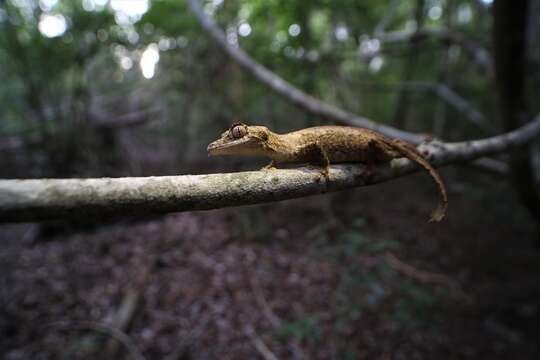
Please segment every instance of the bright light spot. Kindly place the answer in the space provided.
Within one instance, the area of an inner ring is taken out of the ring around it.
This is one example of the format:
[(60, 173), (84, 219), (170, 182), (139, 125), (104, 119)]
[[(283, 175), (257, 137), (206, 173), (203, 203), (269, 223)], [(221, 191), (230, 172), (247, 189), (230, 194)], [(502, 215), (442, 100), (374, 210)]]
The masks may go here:
[(120, 67), (121, 65), (122, 69), (127, 70), (131, 69), (133, 65), (133, 63), (132, 59), (126, 56), (120, 59)]
[(229, 26), (226, 31), (226, 36), (228, 43), (232, 45), (237, 47), (238, 45), (238, 36), (236, 27), (230, 26)]
[(416, 31), (417, 27), (417, 24), (415, 20), (410, 19), (406, 21), (405, 24), (404, 29), (405, 27), (405, 31), (411, 31), (409, 32)]
[(103, 29), (99, 29), (97, 32), (97, 37), (101, 42), (105, 42), (108, 38), (108, 33), (107, 31)]
[(364, 57), (370, 57), (372, 56), (380, 50), (380, 41), (377, 39), (371, 39), (367, 38), (363, 40), (362, 39), (360, 46), (360, 55)]
[(89, 11), (102, 10), (105, 6), (107, 4), (108, 0), (82, 0), (82, 4), (83, 8), (85, 11)]
[(159, 52), (158, 47), (154, 42), (146, 48), (141, 57), (140, 62), (140, 66), (143, 76), (147, 79), (152, 78), (155, 74), (155, 68), (159, 60)]
[(294, 57), (295, 53), (295, 50), (290, 46), (288, 46), (283, 49), (283, 51), (284, 55), (291, 58)]
[(494, 0), (481, 0), (481, 2), (485, 5), (489, 6), (492, 5), (493, 1)]
[(428, 12), (428, 15), (431, 20), (437, 20), (441, 18), (443, 10), (442, 10), (441, 6), (436, 5), (436, 6), (431, 7)]
[(384, 63), (384, 59), (380, 56), (376, 56), (370, 61), (369, 66), (369, 70), (373, 73), (375, 73), (379, 71), (382, 67)]
[(183, 36), (179, 36), (176, 40), (176, 42), (179, 48), (185, 48), (189, 43), (188, 38), (187, 38)]
[(222, 5), (223, 1), (224, 0), (213, 0), (212, 2), (214, 7), (216, 7), (216, 8)]
[(473, 14), (472, 7), (468, 4), (464, 3), (466, 4), (461, 4), (458, 8), (457, 15), (457, 19), (459, 23), (464, 24), (469, 23), (472, 19)]
[(67, 28), (67, 24), (65, 19), (62, 15), (58, 14), (41, 14), (38, 28), (41, 33), (45, 36), (50, 38), (55, 37), (61, 36), (65, 32)]
[(147, 12), (149, 7), (148, 0), (111, 0), (110, 3), (111, 7), (113, 10), (122, 12), (131, 17), (140, 16)]
[(160, 51), (166, 51), (170, 49), (171, 47), (171, 40), (167, 38), (161, 38), (158, 43), (158, 47)]
[(94, 11), (96, 9), (95, 2), (91, 0), (83, 0), (82, 2), (82, 6), (84, 10), (90, 12), (90, 11)]
[(347, 27), (343, 25), (338, 25), (335, 30), (335, 36), (338, 41), (343, 41), (347, 39), (349, 34), (348, 31)]
[(288, 31), (289, 35), (293, 37), (294, 37), (298, 36), (301, 32), (301, 27), (297, 24), (293, 24), (289, 26)]
[(245, 23), (245, 22), (241, 24), (240, 24), (238, 28), (238, 32), (240, 36), (245, 37), (249, 36), (251, 33), (252, 29), (249, 23)]
[(132, 44), (136, 44), (138, 42), (140, 37), (138, 33), (133, 29), (129, 29), (127, 33), (127, 37), (128, 41)]
[(47, 12), (51, 10), (56, 4), (59, 1), (57, 0), (40, 0), (39, 2), (39, 6), (42, 11)]
[(149, 3), (148, 0), (110, 0), (110, 4), (111, 8), (115, 11), (115, 18), (120, 25), (128, 23), (133, 23), (139, 20), (143, 14), (147, 12), (149, 7)]

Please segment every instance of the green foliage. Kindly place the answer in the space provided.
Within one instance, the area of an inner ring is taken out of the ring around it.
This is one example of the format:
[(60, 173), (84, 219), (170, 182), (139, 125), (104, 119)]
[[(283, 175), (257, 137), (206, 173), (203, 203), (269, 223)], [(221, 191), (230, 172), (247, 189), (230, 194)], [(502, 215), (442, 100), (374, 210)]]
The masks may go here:
[(293, 322), (285, 322), (278, 327), (274, 332), (274, 336), (281, 341), (286, 341), (291, 338), (296, 339), (300, 341), (319, 341), (321, 337), (321, 334), (318, 322), (318, 315), (307, 315)]

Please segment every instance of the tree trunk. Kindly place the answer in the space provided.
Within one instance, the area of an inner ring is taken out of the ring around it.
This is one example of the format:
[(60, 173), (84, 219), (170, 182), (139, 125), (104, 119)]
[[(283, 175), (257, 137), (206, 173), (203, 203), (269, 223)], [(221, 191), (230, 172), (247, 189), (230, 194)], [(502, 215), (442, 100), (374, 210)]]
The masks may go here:
[[(525, 76), (526, 72), (526, 41), (529, 1), (495, 0), (494, 5), (494, 50), (496, 81), (497, 90), (499, 99), (498, 104), (503, 127), (507, 132), (522, 125), (529, 118), (527, 109)], [(535, 182), (534, 171), (532, 167), (530, 145), (525, 145), (512, 151), (510, 161), (513, 185), (521, 200), (536, 220), (540, 222), (540, 199)]]

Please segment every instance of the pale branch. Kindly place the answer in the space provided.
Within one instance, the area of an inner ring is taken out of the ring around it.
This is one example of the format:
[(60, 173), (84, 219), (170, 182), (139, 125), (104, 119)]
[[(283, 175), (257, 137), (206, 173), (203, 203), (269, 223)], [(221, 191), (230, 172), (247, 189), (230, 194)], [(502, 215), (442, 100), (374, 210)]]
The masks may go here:
[(409, 142), (417, 144), (421, 143), (425, 137), (424, 135), (411, 133), (382, 124), (376, 122), (367, 118), (349, 112), (335, 106), (321, 101), (297, 88), (274, 73), (253, 59), (240, 48), (229, 44), (225, 35), (212, 19), (207, 16), (197, 0), (186, 0), (189, 6), (201, 25), (209, 34), (213, 39), (227, 54), (262, 83), (277, 93), (283, 96), (290, 101), (311, 113), (337, 122), (343, 124), (371, 129), (377, 131), (390, 137), (400, 138)]
[(386, 28), (391, 21), (395, 15), (396, 11), (398, 8), (401, 1), (399, 0), (392, 0), (388, 6), (383, 17), (375, 27), (373, 32), (376, 37), (385, 33)]
[(102, 323), (91, 321), (61, 321), (57, 322), (51, 323), (45, 327), (52, 327), (61, 328), (65, 330), (88, 330), (106, 335), (117, 341), (124, 346), (131, 359), (136, 360), (145, 360), (145, 358), (129, 335), (118, 329)]
[[(0, 222), (32, 221), (59, 218), (105, 218), (132, 215), (214, 209), (226, 207), (278, 201), (380, 183), (419, 170), (413, 163), (400, 158), (389, 165), (380, 165), (367, 177), (364, 165), (334, 165), (330, 167), (328, 182), (321, 174), (320, 169), (307, 167), (221, 174), (123, 178), (7, 180), (0, 180)], [(434, 166), (440, 166), (469, 161), (485, 156), (504, 152), (527, 143), (540, 134), (540, 114), (534, 121), (514, 131), (493, 137), (469, 142), (445, 143), (433, 142), (421, 145), (420, 149)]]
[(492, 127), (487, 120), (483, 114), (475, 108), (470, 103), (449, 87), (444, 84), (437, 84), (433, 91), (440, 98), (446, 103), (451, 106), (457, 111), (465, 115), (472, 123), (481, 128), (489, 132), (493, 132)]
[(138, 110), (115, 116), (100, 110), (91, 110), (90, 115), (95, 125), (99, 127), (111, 129), (118, 129), (122, 128), (135, 127), (156, 119), (161, 110), (156, 108), (143, 110)]
[(376, 35), (376, 38), (383, 43), (387, 44), (405, 42), (409, 41), (414, 37), (415, 40), (422, 40), (432, 38), (450, 42), (459, 46), (469, 54), (475, 62), (483, 68), (488, 74), (493, 75), (493, 62), (489, 51), (474, 41), (466, 38), (462, 33), (445, 28), (425, 28), (419, 31), (402, 31), (388, 32)]
[(489, 133), (493, 132), (492, 128), (484, 115), (471, 104), (447, 85), (442, 83), (429, 83), (410, 81), (408, 82), (404, 82), (399, 85), (401, 87), (408, 90), (418, 90), (431, 92), (438, 97), (445, 103), (453, 108), (458, 112), (463, 114), (473, 124)]

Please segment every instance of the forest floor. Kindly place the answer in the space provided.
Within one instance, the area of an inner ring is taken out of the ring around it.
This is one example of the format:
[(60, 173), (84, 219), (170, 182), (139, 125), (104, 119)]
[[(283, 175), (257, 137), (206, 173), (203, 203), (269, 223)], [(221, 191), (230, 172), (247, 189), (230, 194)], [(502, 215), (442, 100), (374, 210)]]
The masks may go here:
[(540, 352), (538, 325), (540, 321), (540, 249), (535, 242), (533, 225), (519, 208), (504, 184), (476, 181), (475, 187), (452, 182), (448, 217), (441, 223), (426, 222), (437, 198), (428, 178), (416, 175), (381, 185), (345, 192), (266, 205), (170, 215), (104, 225), (83, 230), (62, 226), (13, 225), (0, 227), (0, 279), (0, 351), (6, 359), (137, 359), (137, 351), (148, 359), (480, 359), (538, 359)]

